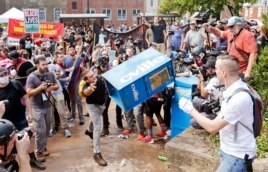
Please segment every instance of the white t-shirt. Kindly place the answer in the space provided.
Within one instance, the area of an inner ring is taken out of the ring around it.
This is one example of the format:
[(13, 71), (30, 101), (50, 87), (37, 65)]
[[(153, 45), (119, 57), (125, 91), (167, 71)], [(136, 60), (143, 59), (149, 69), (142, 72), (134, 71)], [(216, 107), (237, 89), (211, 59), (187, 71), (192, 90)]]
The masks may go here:
[[(221, 150), (226, 153), (233, 156), (244, 159), (245, 154), (248, 154), (250, 159), (256, 156), (256, 152), (257, 148), (256, 141), (253, 134), (248, 131), (245, 127), (236, 123), (239, 121), (253, 130), (253, 103), (249, 94), (245, 92), (240, 92), (232, 96), (227, 103), (228, 96), (229, 98), (237, 88), (244, 88), (248, 89), (247, 85), (242, 81), (238, 80), (229, 87), (223, 92), (223, 101), (221, 107), (221, 111), (218, 116), (220, 116), (229, 123), (229, 124), (219, 131), (220, 135)], [(237, 131), (235, 131), (236, 126), (237, 124)], [(234, 138), (236, 133), (236, 139)]]

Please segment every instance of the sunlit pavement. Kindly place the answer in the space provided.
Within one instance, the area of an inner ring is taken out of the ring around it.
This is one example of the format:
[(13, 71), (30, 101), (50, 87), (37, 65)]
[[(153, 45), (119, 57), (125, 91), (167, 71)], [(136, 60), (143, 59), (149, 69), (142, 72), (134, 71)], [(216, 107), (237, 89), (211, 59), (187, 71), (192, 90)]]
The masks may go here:
[[(115, 104), (111, 103), (109, 110), (110, 128), (110, 135), (101, 138), (101, 151), (104, 158), (108, 163), (108, 166), (104, 167), (100, 167), (93, 159), (92, 144), (92, 140), (87, 136), (83, 134), (88, 125), (90, 118), (85, 116), (86, 123), (80, 127), (78, 118), (74, 122), (75, 126), (72, 130), (72, 137), (68, 138), (64, 138), (62, 130), (58, 131), (53, 137), (49, 138), (48, 146), (47, 147), (51, 155), (46, 160), (45, 164), (47, 168), (45, 171), (54, 172), (80, 172), (105, 171), (109, 172), (122, 171), (126, 171), (130, 172), (135, 171), (149, 172), (150, 171), (154, 172), (167, 171), (167, 162), (158, 160), (157, 156), (161, 155), (165, 156), (164, 146), (165, 142), (164, 140), (156, 138), (156, 143), (152, 144), (144, 143), (137, 140), (137, 134), (135, 133), (131, 134), (129, 139), (122, 139), (117, 136), (123, 132), (117, 129), (115, 121)], [(159, 123), (158, 126), (154, 127), (155, 133), (159, 131)], [(38, 169), (33, 169), (34, 172), (39, 171)], [(124, 120), (124, 126), (126, 126), (126, 121)]]

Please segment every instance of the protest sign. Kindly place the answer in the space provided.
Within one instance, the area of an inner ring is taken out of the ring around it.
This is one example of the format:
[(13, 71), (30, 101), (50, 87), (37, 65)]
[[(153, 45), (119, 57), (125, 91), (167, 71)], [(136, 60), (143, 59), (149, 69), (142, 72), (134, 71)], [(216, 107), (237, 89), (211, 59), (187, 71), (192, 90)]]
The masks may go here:
[(39, 9), (25, 9), (23, 10), (24, 14), (25, 29), (25, 33), (32, 33), (39, 32), (40, 29), (39, 24), (40, 26), (39, 19)]

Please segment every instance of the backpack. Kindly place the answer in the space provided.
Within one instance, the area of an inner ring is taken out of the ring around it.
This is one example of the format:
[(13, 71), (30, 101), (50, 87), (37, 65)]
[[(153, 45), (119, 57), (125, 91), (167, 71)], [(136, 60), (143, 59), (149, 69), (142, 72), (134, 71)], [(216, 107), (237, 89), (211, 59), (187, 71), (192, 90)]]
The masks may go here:
[(262, 125), (264, 117), (264, 105), (260, 95), (251, 87), (248, 84), (248, 88), (250, 89), (240, 88), (236, 89), (231, 96), (227, 99), (227, 104), (233, 95), (234, 95), (240, 92), (247, 92), (250, 96), (253, 102), (253, 131), (247, 126), (246, 125), (239, 121), (237, 122), (240, 124), (244, 127), (250, 132), (254, 135), (255, 138), (261, 135)]

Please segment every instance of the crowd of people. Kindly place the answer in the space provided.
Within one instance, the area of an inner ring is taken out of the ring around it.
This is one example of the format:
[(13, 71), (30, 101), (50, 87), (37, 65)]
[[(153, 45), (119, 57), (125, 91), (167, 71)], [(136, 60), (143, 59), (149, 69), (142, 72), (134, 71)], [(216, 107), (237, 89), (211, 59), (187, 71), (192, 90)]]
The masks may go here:
[[(9, 149), (8, 144), (16, 142), (18, 154), (22, 162), (28, 153), (31, 166), (44, 170), (45, 166), (43, 163), (49, 155), (47, 148), (48, 137), (52, 136), (59, 131), (63, 131), (63, 135), (67, 138), (72, 136), (71, 129), (73, 122), (77, 117), (80, 126), (85, 124), (82, 99), (85, 98), (87, 111), (90, 118), (90, 124), (85, 132), (93, 141), (93, 158), (101, 166), (106, 166), (107, 162), (102, 158), (100, 137), (109, 135), (109, 116), (108, 111), (111, 100), (108, 94), (104, 79), (101, 75), (107, 71), (136, 56), (147, 48), (153, 48), (173, 59), (175, 77), (187, 77), (195, 74), (193, 69), (197, 69), (198, 87), (200, 94), (193, 100), (193, 104), (186, 100), (181, 100), (179, 104), (180, 108), (191, 114), (193, 118), (192, 125), (197, 128), (203, 128), (212, 133), (220, 131), (221, 143), (221, 155), (228, 158), (232, 157), (232, 161), (228, 164), (223, 157), (218, 171), (237, 171), (231, 169), (238, 159), (240, 163), (239, 167), (241, 172), (245, 168), (243, 165), (244, 155), (249, 155), (249, 159), (253, 159), (256, 155), (256, 139), (249, 134), (241, 135), (246, 132), (243, 127), (238, 126), (239, 144), (231, 139), (234, 129), (233, 125), (239, 120), (244, 121), (251, 127), (252, 120), (252, 104), (248, 95), (241, 93), (234, 97), (230, 104), (223, 105), (219, 116), (211, 115), (212, 111), (200, 115), (204, 101), (218, 100), (226, 96), (235, 88), (241, 86), (246, 87), (245, 83), (239, 78), (243, 75), (244, 82), (250, 79), (253, 65), (259, 52), (266, 44), (268, 36), (264, 27), (259, 30), (249, 22), (235, 15), (227, 20), (220, 20), (215, 27), (205, 24), (200, 25), (194, 20), (189, 21), (189, 30), (178, 22), (172, 23), (169, 28), (159, 23), (159, 17), (154, 17), (153, 21), (147, 21), (143, 16), (142, 20), (148, 27), (145, 33), (145, 42), (148, 46), (141, 47), (134, 44), (134, 39), (131, 35), (125, 40), (119, 36), (107, 38), (109, 40), (99, 39), (98, 43), (94, 44), (94, 32), (92, 27), (75, 26), (65, 27), (65, 34), (56, 41), (53, 37), (33, 39), (29, 33), (19, 41), (19, 47), (9, 47), (1, 39), (0, 52), (0, 114), (1, 118), (0, 123), (1, 133), (0, 151), (2, 162), (7, 161)], [(174, 91), (173, 87), (168, 87), (126, 113), (116, 105), (116, 123), (118, 128), (125, 136), (135, 132), (135, 122), (139, 140), (146, 143), (154, 143), (153, 125), (157, 125), (153, 119), (154, 113), (159, 123), (160, 131), (156, 136), (164, 139), (168, 137), (166, 131), (170, 129), (171, 111), (171, 102)], [(33, 128), (35, 135), (30, 137), (31, 143), (21, 143), (26, 142), (29, 134), (25, 134), (21, 141), (16, 140), (14, 136), (16, 130), (20, 131), (29, 126)], [(20, 148), (20, 144), (26, 147), (26, 144), (33, 148), (24, 153)], [(218, 54), (213, 54), (214, 50), (221, 53), (226, 52), (230, 55), (217, 57)], [(127, 32), (127, 24), (125, 23), (118, 30)], [(225, 85), (225, 89), (219, 90), (214, 87), (221, 84)], [(240, 100), (239, 96), (243, 96), (245, 101), (234, 102), (236, 97)], [(127, 125), (123, 126), (122, 117), (125, 117)], [(2, 136), (7, 134), (9, 136), (2, 141)], [(115, 51), (115, 56), (111, 57), (111, 51)], [(202, 67), (205, 74), (200, 71)], [(249, 107), (246, 112), (244, 107)], [(11, 124), (4, 120), (10, 120)], [(27, 166), (23, 167), (19, 168), (31, 168)], [(106, 28), (111, 30), (112, 26)], [(258, 37), (256, 31), (260, 32)], [(161, 110), (163, 106), (163, 115)]]

